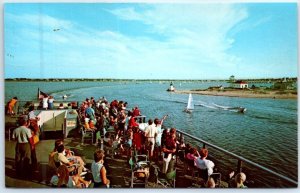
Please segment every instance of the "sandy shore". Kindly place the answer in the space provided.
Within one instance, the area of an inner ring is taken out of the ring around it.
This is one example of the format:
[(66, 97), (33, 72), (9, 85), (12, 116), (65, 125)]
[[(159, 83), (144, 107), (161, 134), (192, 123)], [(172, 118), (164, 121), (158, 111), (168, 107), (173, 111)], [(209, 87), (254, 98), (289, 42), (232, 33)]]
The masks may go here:
[(213, 91), (207, 90), (176, 90), (175, 93), (184, 94), (190, 94), (188, 93), (195, 94), (204, 95), (221, 96), (234, 97), (253, 98), (265, 98), (284, 99), (297, 99), (297, 94), (294, 94), (290, 92), (284, 93), (280, 93), (280, 91), (268, 91), (240, 90), (225, 90), (221, 91), (211, 90)]

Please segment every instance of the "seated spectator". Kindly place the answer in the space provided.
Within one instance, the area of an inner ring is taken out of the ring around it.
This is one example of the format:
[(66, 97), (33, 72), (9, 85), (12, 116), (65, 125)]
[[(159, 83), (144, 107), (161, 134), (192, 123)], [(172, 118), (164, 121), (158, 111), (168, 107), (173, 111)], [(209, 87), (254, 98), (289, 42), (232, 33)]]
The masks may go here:
[(123, 140), (124, 142), (123, 137), (120, 137), (120, 138), (113, 140), (112, 149), (113, 155), (117, 155), (119, 153), (124, 151), (123, 142), (122, 144)]
[(110, 133), (108, 132), (106, 133), (105, 134), (103, 140), (104, 149), (108, 155), (113, 151), (113, 139), (111, 137)]
[(109, 146), (111, 147), (113, 143), (113, 141), (111, 137), (111, 135), (109, 132), (105, 133), (103, 140), (104, 144), (104, 145)]
[(248, 187), (244, 185), (245, 180), (246, 182), (246, 177), (245, 173), (241, 172), (237, 174), (234, 179), (235, 179), (234, 183), (233, 183), (232, 187), (239, 188), (246, 188)]
[(81, 164), (83, 163), (77, 162), (77, 163), (75, 162), (79, 160), (73, 159), (69, 160), (64, 154), (64, 149), (65, 151), (64, 145), (59, 145), (57, 148), (57, 153), (53, 156), (55, 157), (53, 157), (56, 167), (58, 162), (60, 165), (73, 166), (74, 164), (78, 164), (78, 174), (81, 175), (85, 174), (84, 173), (82, 174), (82, 173), (84, 170), (84, 165)]
[(85, 187), (86, 188), (90, 185), (91, 181), (85, 181), (82, 177), (77, 174), (76, 174), (72, 176), (69, 174), (69, 170), (68, 169), (65, 165), (62, 165), (58, 167), (56, 175), (55, 175), (51, 178), (50, 183), (55, 187), (60, 187), (77, 188), (81, 188)]
[(96, 128), (94, 124), (94, 121), (93, 120), (89, 120), (88, 125), (89, 125), (88, 128), (85, 129), (96, 130)]
[(190, 148), (189, 152), (186, 154), (187, 170), (193, 170), (195, 165), (195, 162), (198, 157), (200, 157), (199, 153), (196, 148)]
[(215, 188), (216, 185), (214, 179), (211, 177), (209, 177), (208, 180), (205, 185), (207, 189), (208, 188)]
[(189, 160), (193, 160), (193, 163), (195, 159), (196, 160), (199, 156), (200, 158), (200, 155), (196, 148), (191, 148), (189, 152), (186, 154), (186, 158)]
[(59, 107), (57, 108), (60, 109), (64, 109), (64, 107), (63, 103), (60, 103)]
[(92, 162), (91, 169), (93, 177), (94, 183), (94, 188), (107, 187), (109, 187), (110, 183), (110, 180), (107, 179), (105, 166), (103, 165), (104, 163), (104, 154), (103, 150), (96, 150), (94, 154), (94, 161)]
[(203, 170), (207, 169), (208, 171), (208, 176), (209, 176), (213, 173), (213, 169), (215, 165), (212, 161), (206, 159), (208, 155), (208, 150), (204, 148), (203, 147), (200, 151), (200, 157), (198, 157), (195, 161), (196, 167), (202, 170)]
[(130, 127), (127, 131), (126, 135), (127, 134), (126, 138), (127, 136), (127, 143), (131, 149), (132, 146), (133, 136), (133, 131)]
[(62, 165), (57, 168), (57, 172), (56, 175), (52, 176), (50, 183), (55, 187), (73, 187), (73, 182), (72, 178), (69, 174), (69, 170), (68, 169), (65, 165)]
[[(69, 149), (65, 148), (63, 152), (63, 153), (67, 158), (67, 159), (71, 161), (72, 160), (76, 163), (80, 164), (81, 165), (85, 165), (85, 164), (81, 157), (80, 156), (76, 156), (75, 157), (74, 152), (73, 152)], [(50, 153), (50, 155), (54, 156), (55, 153), (57, 153), (57, 149), (59, 145), (64, 145), (63, 140), (59, 139), (55, 141), (55, 146), (53, 152)], [(88, 169), (84, 168), (82, 169), (85, 171)]]

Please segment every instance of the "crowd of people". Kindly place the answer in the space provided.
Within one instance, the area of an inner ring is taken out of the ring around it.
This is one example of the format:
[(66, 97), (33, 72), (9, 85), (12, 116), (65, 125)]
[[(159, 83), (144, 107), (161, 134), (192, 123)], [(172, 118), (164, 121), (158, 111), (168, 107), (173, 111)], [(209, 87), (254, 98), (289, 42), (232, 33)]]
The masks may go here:
[[(106, 155), (113, 157), (118, 154), (132, 156), (132, 151), (136, 154), (146, 154), (151, 162), (155, 162), (162, 161), (161, 173), (166, 174), (174, 170), (175, 166), (176, 156), (184, 161), (186, 170), (191, 172), (193, 176), (196, 170), (206, 170), (205, 187), (215, 187), (215, 179), (211, 177), (214, 172), (215, 165), (211, 160), (207, 159), (208, 155), (208, 151), (205, 147), (199, 150), (189, 144), (185, 144), (183, 137), (178, 135), (175, 128), (162, 128), (166, 115), (161, 118), (149, 119), (145, 124), (140, 110), (137, 106), (128, 110), (128, 102), (114, 100), (109, 103), (104, 96), (97, 101), (92, 97), (86, 99), (78, 108), (78, 114), (85, 130), (90, 130), (95, 133), (93, 134), (95, 145), (99, 147), (103, 144), (104, 150), (97, 149), (94, 153), (94, 160), (90, 168), (86, 168), (86, 165), (80, 156), (76, 156), (70, 150), (65, 148), (63, 140), (55, 140), (54, 149), (49, 155), (49, 164), (54, 172), (51, 181), (52, 186), (59, 187), (67, 187), (76, 188), (91, 187), (92, 183), (94, 188), (103, 187), (110, 187), (110, 181), (106, 175), (106, 169), (103, 163)], [(24, 169), (33, 168), (29, 165), (35, 165), (36, 160), (33, 136), (38, 134), (39, 130), (36, 122), (40, 119), (34, 115), (34, 107), (30, 107), (28, 116), (24, 116), (19, 119), (20, 127), (14, 130), (13, 134), (13, 138), (17, 140), (16, 153), (16, 165), (17, 173)], [(238, 173), (235, 177), (235, 183), (234, 187), (247, 187), (243, 184), (246, 177), (244, 173)], [(85, 178), (86, 173), (92, 173), (92, 179)]]

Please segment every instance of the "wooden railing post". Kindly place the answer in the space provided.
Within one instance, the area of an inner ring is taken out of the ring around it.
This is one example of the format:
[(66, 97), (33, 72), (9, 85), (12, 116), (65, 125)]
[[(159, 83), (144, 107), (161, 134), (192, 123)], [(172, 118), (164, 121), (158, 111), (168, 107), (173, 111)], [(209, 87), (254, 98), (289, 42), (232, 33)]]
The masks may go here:
[(242, 172), (242, 161), (240, 160), (238, 160), (237, 172), (239, 173)]

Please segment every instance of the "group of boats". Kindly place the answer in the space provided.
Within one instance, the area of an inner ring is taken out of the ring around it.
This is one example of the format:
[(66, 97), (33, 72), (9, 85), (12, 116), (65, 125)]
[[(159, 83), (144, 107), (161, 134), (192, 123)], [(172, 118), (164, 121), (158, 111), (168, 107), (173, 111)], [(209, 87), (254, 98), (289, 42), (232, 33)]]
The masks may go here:
[[(245, 113), (247, 109), (243, 107), (234, 107), (224, 106), (213, 103), (212, 102), (213, 107), (217, 109), (228, 110), (233, 112), (244, 113)], [(192, 113), (195, 107), (195, 106), (192, 95), (190, 92), (188, 99), (187, 105), (186, 107), (183, 111), (187, 113)], [(208, 105), (200, 104), (198, 105), (201, 106), (206, 106)]]

